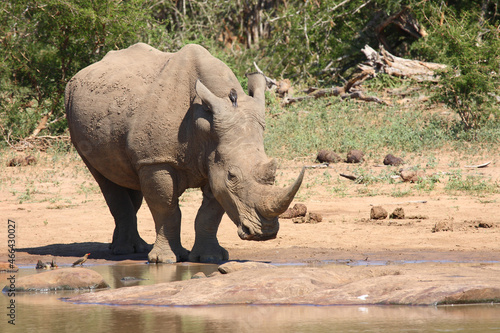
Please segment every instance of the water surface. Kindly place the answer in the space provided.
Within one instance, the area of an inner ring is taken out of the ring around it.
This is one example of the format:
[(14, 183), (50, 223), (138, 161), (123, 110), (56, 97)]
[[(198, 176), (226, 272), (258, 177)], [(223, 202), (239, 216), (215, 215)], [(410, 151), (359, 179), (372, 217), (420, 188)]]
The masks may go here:
[[(61, 301), (61, 297), (69, 297), (75, 293), (69, 292), (28, 294), (17, 293), (15, 298), (16, 304), (16, 323), (15, 327), (7, 323), (7, 308), (9, 300), (6, 294), (0, 295), (0, 306), (1, 310), (0, 332), (120, 332), (124, 333), (141, 332), (175, 332), (186, 333), (194, 332), (268, 332), (272, 333), (291, 332), (467, 332), (500, 332), (500, 305), (444, 306), (434, 307), (386, 306), (257, 306), (252, 305), (179, 307), (123, 306), (77, 304)], [(217, 269), (215, 265), (182, 264), (170, 265), (104, 265), (86, 266), (102, 274), (112, 288), (156, 283), (187, 279), (199, 271), (209, 274)], [(29, 268), (22, 268), (17, 276), (37, 274), (36, 270)], [(1, 272), (0, 277), (2, 281), (6, 281), (8, 275)], [(123, 281), (125, 277), (137, 279)]]

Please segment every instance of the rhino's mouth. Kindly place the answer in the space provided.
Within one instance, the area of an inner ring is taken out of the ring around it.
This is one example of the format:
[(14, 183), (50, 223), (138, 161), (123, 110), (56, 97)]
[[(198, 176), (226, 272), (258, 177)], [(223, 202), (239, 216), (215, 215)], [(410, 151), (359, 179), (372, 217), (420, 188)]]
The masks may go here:
[(238, 233), (239, 237), (243, 240), (263, 241), (276, 238), (279, 228), (279, 224), (277, 219), (271, 221), (266, 221), (263, 223), (255, 223), (249, 222), (251, 225), (250, 229), (248, 226), (241, 222), (238, 227)]

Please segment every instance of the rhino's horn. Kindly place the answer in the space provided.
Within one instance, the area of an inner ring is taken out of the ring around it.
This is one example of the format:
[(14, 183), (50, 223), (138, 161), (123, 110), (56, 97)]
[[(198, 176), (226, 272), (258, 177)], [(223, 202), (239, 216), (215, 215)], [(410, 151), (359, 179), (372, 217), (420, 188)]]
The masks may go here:
[(305, 172), (305, 168), (303, 168), (295, 182), (287, 188), (281, 189), (272, 188), (274, 189), (260, 198), (262, 198), (257, 208), (260, 214), (269, 219), (276, 217), (280, 215), (286, 211), (294, 198), (301, 185)]

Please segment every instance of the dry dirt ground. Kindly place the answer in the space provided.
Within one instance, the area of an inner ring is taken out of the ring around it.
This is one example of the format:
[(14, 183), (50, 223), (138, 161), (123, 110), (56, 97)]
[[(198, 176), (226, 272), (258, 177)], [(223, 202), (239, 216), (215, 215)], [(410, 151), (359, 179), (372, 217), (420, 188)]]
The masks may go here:
[[(338, 163), (326, 168), (307, 169), (302, 187), (293, 203), (304, 203), (309, 211), (321, 214), (324, 220), (318, 224), (295, 223), (288, 219), (281, 219), (279, 235), (276, 239), (264, 242), (248, 242), (238, 238), (235, 225), (225, 216), (222, 221), (218, 236), (220, 242), (229, 252), (231, 260), (252, 260), (279, 263), (307, 263), (314, 264), (329, 261), (347, 262), (353, 260), (382, 261), (465, 261), (500, 262), (500, 206), (499, 181), (500, 165), (497, 152), (463, 156), (453, 152), (405, 156), (411, 166), (418, 166), (439, 181), (416, 184), (405, 183), (387, 176), (401, 168), (382, 166), (383, 156), (371, 156), (361, 165)], [(0, 214), (3, 220), (1, 230), (0, 261), (7, 261), (7, 219), (15, 221), (16, 263), (21, 266), (34, 265), (38, 259), (49, 261), (53, 256), (59, 265), (69, 264), (76, 258), (90, 251), (90, 263), (130, 259), (142, 261), (147, 260), (147, 254), (136, 254), (128, 256), (112, 256), (108, 249), (114, 227), (114, 223), (96, 184), (75, 152), (64, 154), (35, 153), (37, 165), (6, 167), (7, 162), (16, 154), (4, 150), (0, 168)], [(189, 190), (180, 198), (183, 217), (182, 236), (184, 246), (189, 249), (194, 243), (194, 218), (201, 201), (200, 190)], [(290, 183), (304, 165), (315, 165), (314, 156), (292, 161), (281, 161), (277, 176), (277, 186), (284, 186)], [(139, 233), (151, 245), (155, 239), (154, 223), (145, 202), (139, 212)], [(397, 207), (403, 208), (408, 219), (369, 220), (372, 205), (381, 205), (390, 213)], [(460, 175), (466, 188), (489, 183), (486, 191), (446, 190), (451, 174)], [(359, 183), (340, 177), (340, 173), (363, 175), (372, 181)], [(492, 161), (485, 169), (465, 168), (466, 164), (479, 164), (487, 161)]]

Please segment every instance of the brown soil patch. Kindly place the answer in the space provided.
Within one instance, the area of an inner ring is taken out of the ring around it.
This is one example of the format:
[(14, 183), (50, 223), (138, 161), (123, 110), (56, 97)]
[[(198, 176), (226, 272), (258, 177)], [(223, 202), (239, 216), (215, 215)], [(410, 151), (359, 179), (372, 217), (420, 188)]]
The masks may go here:
[[(500, 219), (496, 213), (500, 210), (500, 194), (486, 193), (451, 192), (445, 190), (448, 177), (443, 173), (459, 170), (464, 176), (479, 177), (491, 185), (498, 181), (500, 169), (496, 162), (498, 155), (461, 157), (452, 153), (440, 153), (438, 158), (430, 158), (433, 154), (426, 156), (404, 156), (408, 164), (425, 166), (432, 159), (432, 165), (426, 167), (426, 174), (440, 174), (440, 180), (431, 191), (425, 184), (403, 183), (400, 179), (358, 183), (338, 176), (341, 172), (357, 174), (360, 167), (376, 178), (393, 171), (397, 173), (397, 167), (379, 166), (380, 157), (366, 157), (362, 164), (339, 163), (325, 168), (308, 169), (301, 189), (293, 204), (304, 203), (309, 211), (321, 214), (322, 223), (294, 223), (289, 219), (282, 219), (277, 239), (264, 242), (250, 242), (239, 239), (234, 224), (225, 216), (221, 224), (218, 237), (221, 245), (227, 248), (232, 260), (270, 261), (276, 263), (293, 262), (314, 263), (319, 261), (358, 260), (393, 260), (500, 261)], [(88, 252), (92, 253), (87, 263), (105, 260), (146, 260), (147, 254), (112, 256), (108, 248), (114, 227), (112, 218), (96, 184), (76, 154), (60, 155), (36, 154), (37, 164), (17, 167), (6, 167), (11, 156), (7, 153), (0, 164), (0, 214), (5, 220), (10, 219), (16, 221), (16, 264), (21, 265), (35, 265), (37, 260), (48, 261), (55, 256), (58, 265), (70, 264), (77, 258)], [(201, 200), (200, 190), (189, 190), (180, 199), (183, 217), (182, 236), (184, 246), (189, 249), (194, 243), (194, 219)], [(287, 186), (305, 165), (313, 165), (316, 155), (301, 160), (282, 161), (277, 174), (278, 186)], [(151, 245), (155, 238), (154, 222), (144, 202), (139, 212), (139, 233)], [(407, 217), (402, 219), (369, 220), (372, 206), (383, 206), (389, 213), (398, 207), (403, 208)], [(5, 237), (0, 246), (0, 261), (7, 261), (7, 242)], [(465, 165), (478, 164), (487, 160), (493, 161), (488, 167), (481, 169), (466, 169)], [(445, 220), (453, 227), (436, 230), (436, 224)], [(7, 228), (5, 223), (1, 235), (6, 235)]]

